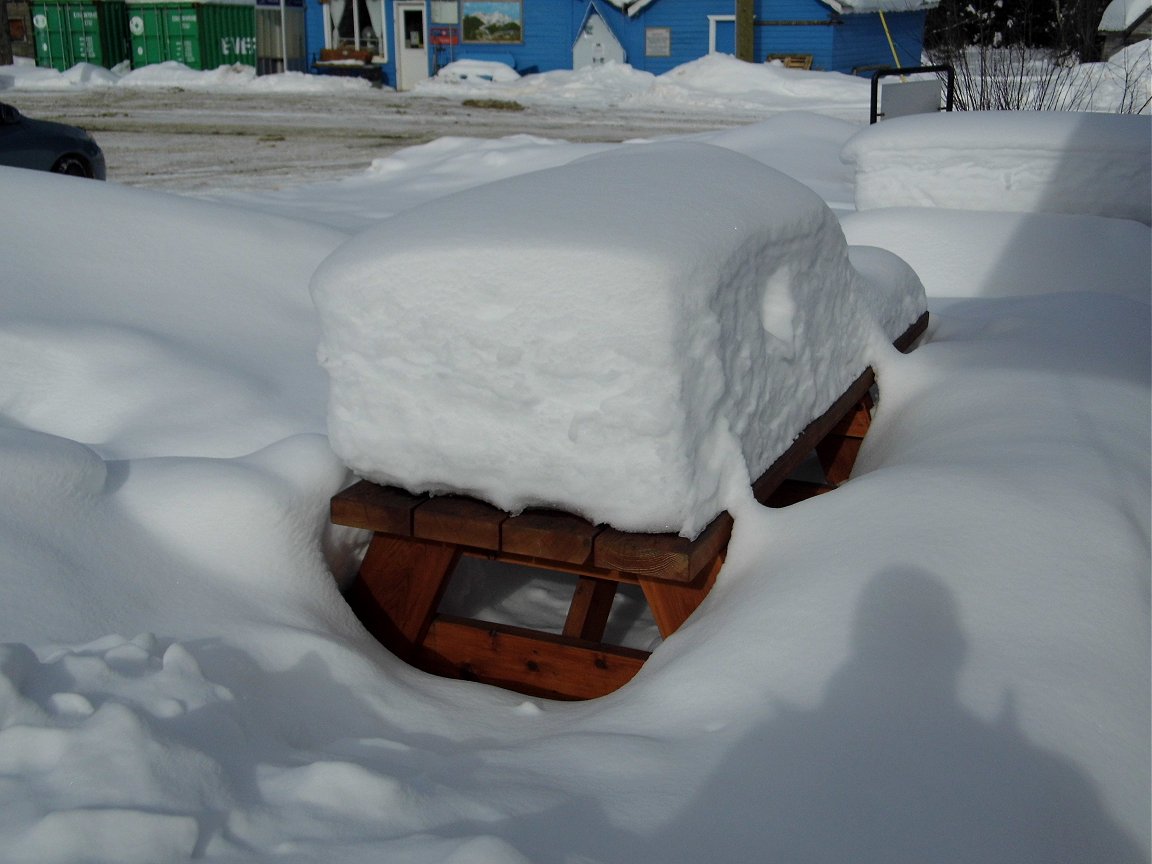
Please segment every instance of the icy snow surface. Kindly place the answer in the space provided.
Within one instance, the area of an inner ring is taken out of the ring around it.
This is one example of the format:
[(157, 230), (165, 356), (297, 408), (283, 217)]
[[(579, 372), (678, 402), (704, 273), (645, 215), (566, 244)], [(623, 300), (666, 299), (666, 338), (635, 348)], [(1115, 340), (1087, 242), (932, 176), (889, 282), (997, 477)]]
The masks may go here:
[[(393, 864), (647, 864), (653, 862), (1147, 862), (1150, 837), (1150, 306), (1146, 224), (1096, 215), (990, 211), (987, 199), (952, 208), (872, 209), (843, 219), (848, 242), (886, 247), (913, 264), (926, 287), (934, 324), (915, 353), (879, 357), (880, 405), (851, 481), (838, 491), (781, 511), (743, 506), (717, 587), (685, 627), (661, 644), (634, 682), (604, 700), (563, 705), (422, 675), (389, 656), (356, 623), (336, 591), (364, 538), (327, 528), (327, 501), (350, 477), (323, 434), (328, 386), (315, 357), (320, 328), (307, 289), (317, 266), (353, 233), (452, 192), (616, 148), (521, 137), (496, 143), (458, 138), (404, 151), (345, 181), (212, 202), (0, 168), (0, 309), (0, 846), (4, 864), (212, 862), (382, 862)], [(846, 212), (852, 179), (837, 153), (854, 130), (839, 120), (793, 114), (706, 138), (785, 171)], [(527, 605), (558, 605), (568, 596), (542, 582), (531, 586)], [(872, 273), (877, 252), (852, 253), (854, 267)], [(961, 152), (943, 170), (965, 183)]]
[(624, 530), (675, 531), (692, 538), (732, 502), (747, 497), (749, 486), (925, 308), (922, 287), (901, 261), (871, 259), (872, 281), (854, 271), (835, 216), (810, 189), (749, 158), (712, 145), (677, 143), (629, 146), (442, 198), (364, 232), (328, 257), (315, 276), (313, 290), (324, 333), (321, 361), (332, 379), (328, 429), (335, 452), (361, 476), (418, 492), (463, 491), (514, 512), (533, 505), (559, 507)]

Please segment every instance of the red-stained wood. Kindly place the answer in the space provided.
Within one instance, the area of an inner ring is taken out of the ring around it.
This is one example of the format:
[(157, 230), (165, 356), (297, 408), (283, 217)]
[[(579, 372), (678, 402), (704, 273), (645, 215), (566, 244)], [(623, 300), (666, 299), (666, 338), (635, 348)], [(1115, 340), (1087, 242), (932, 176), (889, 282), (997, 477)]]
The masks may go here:
[(363, 480), (333, 496), (330, 503), (331, 521), (335, 524), (359, 528), (402, 536), (411, 536), (412, 514), (415, 508), (427, 500), (427, 496), (417, 496), (395, 487), (382, 486)]
[(822, 467), (827, 481), (831, 486), (839, 486), (849, 479), (871, 421), (871, 396), (866, 394), (857, 405), (844, 416), (816, 446), (815, 451)]
[(501, 538), (500, 547), (503, 552), (527, 557), (581, 565), (591, 561), (594, 538), (604, 529), (577, 516), (559, 511), (526, 511), (504, 521), (501, 526)]
[(591, 699), (610, 693), (631, 680), (649, 656), (647, 652), (616, 646), (609, 646), (521, 628), (439, 615), (433, 622), (416, 659), (416, 665), (434, 674), (483, 682), (530, 695), (559, 699)]
[(607, 529), (597, 535), (594, 546), (593, 563), (598, 569), (627, 571), (643, 578), (685, 583), (691, 582), (726, 548), (732, 525), (731, 517), (725, 512), (718, 516), (693, 540), (670, 534), (639, 534)]
[(617, 588), (616, 582), (582, 576), (578, 579), (563, 630), (563, 636), (594, 642), (602, 641)]
[[(721, 567), (732, 527), (731, 517), (724, 512), (693, 541), (670, 534), (637, 534), (596, 526), (574, 515), (553, 511), (532, 511), (513, 517), (476, 499), (454, 496), (430, 498), (361, 482), (332, 498), (332, 522), (376, 531), (348, 600), (370, 631), (397, 655), (434, 674), (480, 681), (532, 695), (561, 699), (591, 699), (619, 688), (636, 674), (648, 653), (601, 643), (618, 581), (639, 582), (663, 637), (670, 636), (692, 615), (709, 592)], [(461, 553), (575, 574), (578, 579), (562, 635), (435, 614), (436, 609)], [(810, 423), (781, 457), (752, 486), (758, 501), (780, 507), (825, 492), (847, 479), (870, 422), (872, 371), (869, 367), (825, 413)], [(819, 484), (789, 478), (815, 448), (829, 483)], [(901, 351), (910, 350), (928, 327), (927, 312), (894, 343)]]
[(356, 580), (347, 592), (347, 600), (367, 629), (383, 644), (400, 657), (406, 659), (411, 656), (412, 648), (423, 640), (460, 554), (453, 545), (397, 538), (376, 532), (372, 539)]
[(821, 416), (809, 423), (792, 444), (753, 485), (753, 491), (757, 500), (764, 504), (772, 494), (807, 457), (848, 411), (862, 399), (874, 382), (874, 374), (870, 366), (852, 384)]
[(431, 498), (416, 509), (413, 518), (413, 535), (420, 539), (443, 542), (481, 549), (496, 551), (500, 548), (501, 524), (509, 517), (506, 512), (479, 500), (460, 496), (445, 496)]
[(710, 563), (708, 568), (700, 573), (692, 583), (680, 584), (644, 578), (640, 578), (640, 584), (662, 637), (666, 638), (676, 631), (700, 605), (712, 588), (723, 563), (723, 555), (717, 555)]

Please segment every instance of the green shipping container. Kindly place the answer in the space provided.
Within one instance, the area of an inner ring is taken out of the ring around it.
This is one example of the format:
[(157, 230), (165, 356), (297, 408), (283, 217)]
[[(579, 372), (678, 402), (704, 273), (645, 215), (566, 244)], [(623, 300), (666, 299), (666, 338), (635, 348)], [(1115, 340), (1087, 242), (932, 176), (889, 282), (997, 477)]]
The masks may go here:
[(50, 2), (32, 2), (31, 8), (37, 65), (64, 71), (82, 62), (110, 68), (130, 58), (125, 3), (120, 0), (53, 0)]
[(158, 2), (129, 2), (127, 6), (128, 28), (130, 33), (132, 65), (136, 68), (167, 61), (176, 61), (193, 69), (210, 70), (223, 65), (241, 64), (255, 67), (256, 63), (255, 5), (210, 3)]

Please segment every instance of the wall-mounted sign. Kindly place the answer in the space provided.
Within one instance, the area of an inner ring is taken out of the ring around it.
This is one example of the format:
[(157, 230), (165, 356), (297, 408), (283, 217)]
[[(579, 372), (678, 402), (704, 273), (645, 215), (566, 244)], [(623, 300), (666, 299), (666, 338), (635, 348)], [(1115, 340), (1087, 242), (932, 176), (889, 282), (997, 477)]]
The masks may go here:
[(649, 57), (671, 57), (671, 43), (672, 31), (670, 27), (647, 27), (645, 31), (645, 54)]
[(460, 0), (462, 39), (467, 43), (500, 44), (523, 43), (523, 6), (521, 0)]
[(437, 46), (459, 45), (459, 32), (457, 28), (448, 26), (432, 26), (429, 32), (429, 40), (432, 45)]

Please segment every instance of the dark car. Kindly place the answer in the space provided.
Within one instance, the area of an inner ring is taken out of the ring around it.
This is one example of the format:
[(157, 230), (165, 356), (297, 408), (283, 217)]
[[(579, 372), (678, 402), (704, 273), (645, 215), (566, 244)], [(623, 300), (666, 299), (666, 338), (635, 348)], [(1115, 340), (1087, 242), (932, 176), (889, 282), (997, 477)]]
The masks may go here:
[(0, 103), (0, 165), (34, 169), (103, 180), (106, 176), (106, 165), (103, 153), (90, 134), (80, 128), (64, 124), (27, 118), (11, 105)]

